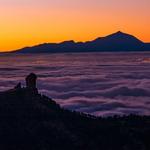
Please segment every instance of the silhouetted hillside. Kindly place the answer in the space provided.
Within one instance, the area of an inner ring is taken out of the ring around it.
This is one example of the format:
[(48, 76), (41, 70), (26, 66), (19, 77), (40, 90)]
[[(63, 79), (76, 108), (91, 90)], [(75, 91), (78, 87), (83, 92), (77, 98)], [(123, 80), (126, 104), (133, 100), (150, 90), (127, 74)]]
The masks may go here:
[(92, 41), (86, 42), (81, 42), (67, 41), (60, 43), (49, 43), (41, 44), (36, 46), (30, 47), (26, 47), (22, 49), (20, 49), (14, 52), (21, 53), (53, 53), (72, 52), (96, 52), (119, 51), (149, 51), (150, 49), (150, 44), (148, 43), (144, 43), (133, 36), (119, 31), (113, 34), (109, 35), (105, 37), (98, 38)]
[[(4, 92), (0, 92), (0, 149), (3, 150), (85, 150), (150, 150), (150, 117), (131, 116), (125, 117), (121, 117), (97, 118), (96, 117), (67, 110), (65, 110), (48, 97), (40, 95), (36, 89), (28, 88), (21, 88), (19, 83), (14, 89)], [(27, 78), (27, 84), (31, 80)], [(31, 79), (32, 83), (35, 82)]]

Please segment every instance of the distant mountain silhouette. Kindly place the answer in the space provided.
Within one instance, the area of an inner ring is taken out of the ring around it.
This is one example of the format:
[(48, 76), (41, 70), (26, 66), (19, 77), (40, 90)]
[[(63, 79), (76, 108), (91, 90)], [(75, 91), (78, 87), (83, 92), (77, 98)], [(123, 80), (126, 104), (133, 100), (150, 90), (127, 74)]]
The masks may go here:
[(105, 37), (101, 37), (94, 40), (93, 41), (83, 42), (65, 41), (61, 43), (47, 43), (38, 45), (31, 47), (26, 47), (15, 51), (13, 52), (22, 53), (53, 53), (72, 52), (95, 52), (120, 51), (128, 51), (126, 52), (133, 51), (149, 51), (150, 49), (150, 43), (145, 43), (141, 41), (135, 37), (129, 34), (124, 33), (120, 31), (115, 33), (114, 33)]

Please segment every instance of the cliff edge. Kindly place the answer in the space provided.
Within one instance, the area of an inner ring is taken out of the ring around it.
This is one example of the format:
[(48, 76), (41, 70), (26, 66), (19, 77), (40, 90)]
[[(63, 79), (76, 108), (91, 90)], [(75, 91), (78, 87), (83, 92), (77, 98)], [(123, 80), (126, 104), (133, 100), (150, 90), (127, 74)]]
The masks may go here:
[(96, 117), (76, 112), (72, 112), (68, 110), (61, 108), (56, 102), (49, 98), (43, 95), (39, 94), (36, 85), (36, 78), (35, 74), (30, 74), (26, 79), (27, 87), (21, 87), (20, 83), (13, 89), (0, 93), (0, 149), (3, 150), (85, 150), (91, 150), (150, 150), (150, 116), (133, 116), (133, 115), (121, 117), (115, 116), (106, 118)]

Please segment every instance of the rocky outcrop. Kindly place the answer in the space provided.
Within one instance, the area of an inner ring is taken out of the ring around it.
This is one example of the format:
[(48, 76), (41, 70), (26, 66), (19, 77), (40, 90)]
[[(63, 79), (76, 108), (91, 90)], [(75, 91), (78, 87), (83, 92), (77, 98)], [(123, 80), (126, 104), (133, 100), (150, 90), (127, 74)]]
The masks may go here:
[(124, 117), (118, 117), (100, 118), (63, 109), (51, 99), (36, 92), (31, 88), (25, 87), (24, 89), (20, 84), (15, 88), (5, 92), (0, 93), (0, 149), (3, 150), (84, 150), (82, 149), (91, 150), (137, 150), (150, 150), (150, 117), (142, 116), (134, 116), (132, 115)]

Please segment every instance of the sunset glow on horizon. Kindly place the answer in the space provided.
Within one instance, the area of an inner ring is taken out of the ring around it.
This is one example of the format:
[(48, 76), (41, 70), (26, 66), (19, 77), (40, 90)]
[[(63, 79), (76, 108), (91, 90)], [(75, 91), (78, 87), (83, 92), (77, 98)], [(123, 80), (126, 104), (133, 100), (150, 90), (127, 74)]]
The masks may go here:
[(0, 51), (4, 51), (15, 50), (23, 47), (36, 45), (37, 44), (44, 43), (59, 42), (67, 40), (84, 41), (92, 40), (98, 37), (106, 36), (107, 35), (119, 31), (119, 30), (133, 35), (135, 36), (144, 42), (150, 42), (150, 4), (150, 0), (0, 0), (0, 21), (1, 19), (0, 28)]

